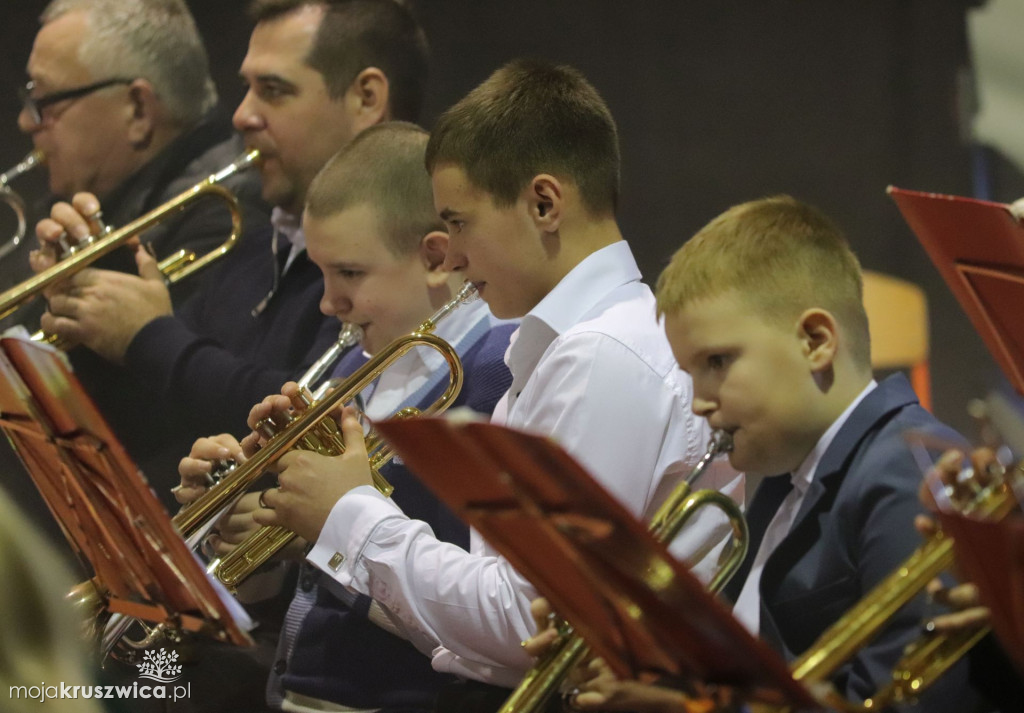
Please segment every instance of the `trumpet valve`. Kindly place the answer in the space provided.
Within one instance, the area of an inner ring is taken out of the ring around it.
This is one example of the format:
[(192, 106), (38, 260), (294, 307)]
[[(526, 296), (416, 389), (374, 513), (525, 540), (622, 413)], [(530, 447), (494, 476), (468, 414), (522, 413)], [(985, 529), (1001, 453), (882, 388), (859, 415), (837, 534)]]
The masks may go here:
[(288, 425), (293, 419), (289, 414), (277, 414), (260, 420), (256, 425), (254, 429), (260, 436), (267, 440), (274, 438), (277, 434), (286, 429)]
[(212, 465), (211, 470), (208, 476), (208, 485), (212, 486), (217, 484), (233, 471), (238, 464), (232, 459), (221, 459), (216, 461)]

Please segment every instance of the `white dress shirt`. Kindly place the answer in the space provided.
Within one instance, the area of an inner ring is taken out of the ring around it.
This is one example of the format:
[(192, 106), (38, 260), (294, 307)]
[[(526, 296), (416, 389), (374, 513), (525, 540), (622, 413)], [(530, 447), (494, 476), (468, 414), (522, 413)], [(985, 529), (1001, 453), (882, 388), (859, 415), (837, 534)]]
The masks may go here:
[(759, 634), (760, 620), (760, 580), (766, 561), (789, 532), (796, 518), (819, 463), (839, 431), (862, 400), (878, 385), (873, 379), (825, 432), (798, 468), (790, 475), (793, 487), (769, 523), (747, 578), (734, 606), (733, 613), (755, 636)]
[[(512, 387), (497, 407), (492, 421), (555, 438), (637, 516), (647, 517), (704, 452), (710, 435), (706, 423), (691, 413), (692, 384), (677, 366), (656, 315), (654, 296), (641, 278), (628, 244), (619, 242), (597, 251), (580, 263), (523, 319), (505, 358), (513, 375)], [(532, 662), (518, 643), (535, 631), (529, 608), (536, 590), (473, 531), (470, 554), (456, 546), (438, 541), (425, 523), (409, 520), (394, 504), (369, 487), (359, 487), (340, 499), (331, 515), (330, 547), (318, 541), (308, 559), (339, 583), (377, 599), (402, 621), (411, 641), (423, 651), (432, 651), (434, 669), (500, 685), (515, 685)], [(720, 471), (700, 487), (722, 487), (716, 476), (743, 486), (731, 471)]]

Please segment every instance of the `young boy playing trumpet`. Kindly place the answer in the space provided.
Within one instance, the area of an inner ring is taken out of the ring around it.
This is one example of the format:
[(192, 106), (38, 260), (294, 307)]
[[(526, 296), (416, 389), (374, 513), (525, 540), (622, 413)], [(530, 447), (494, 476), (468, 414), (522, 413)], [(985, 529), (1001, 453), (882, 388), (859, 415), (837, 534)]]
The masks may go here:
[[(573, 68), (519, 60), (500, 69), (440, 118), (426, 151), (437, 211), (449, 229), (445, 266), (471, 281), (498, 318), (523, 317), (506, 358), (513, 375), (513, 384), (494, 412), (493, 421), (551, 435), (572, 452), (638, 516), (648, 516), (705, 450), (710, 431), (690, 413), (690, 382), (677, 368), (656, 317), (653, 294), (645, 284), (615, 219), (618, 191), (619, 157), (615, 123), (597, 91)], [(307, 558), (339, 585), (374, 598), (399, 619), (406, 631), (417, 632), (436, 669), (489, 685), (513, 686), (530, 664), (519, 643), (533, 630), (528, 606), (535, 591), (510, 565), (473, 534), (469, 552), (437, 540), (428, 528), (371, 488), (358, 421), (346, 417), (342, 423), (348, 449), (333, 473), (318, 473), (320, 499), (302, 495), (312, 480), (290, 459), (279, 474), (280, 488), (267, 491), (257, 521), (284, 525), (316, 543)], [(508, 693), (467, 684), (452, 688), (438, 701), (437, 710), (456, 711), (469, 699), (494, 695), (499, 703)], [(287, 404), (277, 397), (254, 409), (250, 423)]]
[[(805, 652), (815, 640), (921, 544), (913, 520), (922, 509), (917, 493), (923, 470), (907, 437), (911, 433), (926, 434), (940, 443), (963, 443), (959, 436), (923, 409), (902, 374), (876, 383), (872, 377), (868, 323), (863, 306), (860, 265), (837, 228), (820, 212), (787, 196), (779, 196), (737, 205), (713, 220), (677, 252), (657, 283), (657, 305), (678, 363), (694, 379), (694, 411), (733, 436), (730, 464), (749, 475), (764, 476), (747, 511), (752, 540), (746, 562), (725, 591), (735, 602), (734, 615), (790, 660)], [(919, 596), (893, 618), (886, 629), (830, 678), (839, 695), (861, 701), (890, 680), (890, 671), (906, 644), (918, 636), (928, 611), (924, 596)], [(573, 704), (581, 710), (688, 710), (682, 699), (673, 705), (664, 692), (632, 683), (618, 683), (596, 664)], [(958, 664), (921, 696), (918, 710), (932, 712), (971, 710), (972, 698), (963, 666)], [(547, 632), (535, 644), (551, 639)]]
[[(361, 347), (346, 353), (333, 375), (345, 378), (395, 339), (407, 335), (456, 295), (464, 279), (443, 265), (448, 237), (433, 209), (430, 180), (422, 165), (428, 134), (412, 124), (390, 123), (366, 129), (323, 168), (309, 188), (303, 220), (308, 254), (323, 272), (324, 288), (321, 311), (361, 328)], [(269, 704), (289, 710), (322, 710), (345, 705), (344, 710), (428, 709), (439, 686), (451, 679), (433, 671), (428, 658), (415, 649), (422, 639), (418, 631), (406, 630), (375, 601), (340, 587), (305, 564), (287, 615), (268, 687)], [(436, 334), (453, 346), (462, 360), (464, 385), (454, 403), (488, 415), (512, 379), (502, 359), (514, 326), (498, 324), (482, 301), (460, 306), (437, 325)], [(403, 406), (427, 407), (448, 383), (448, 365), (436, 351), (419, 346), (396, 362), (362, 393), (365, 413), (372, 419), (384, 419)], [(454, 548), (468, 548), (469, 530), (402, 466), (393, 462), (380, 471), (394, 489), (391, 503), (418, 519), (420, 525)], [(281, 480), (290, 484), (286, 496), (305, 497), (329, 511), (337, 497), (321, 489), (332, 482), (318, 473), (332, 470), (336, 459), (298, 450), (281, 458)], [(240, 445), (229, 435), (197, 441), (189, 457), (181, 462), (181, 500), (196, 498), (212, 461), (226, 456), (244, 459)], [(219, 537), (212, 542), (219, 554), (226, 554), (254, 529), (252, 513), (262, 501), (272, 506), (274, 492), (247, 494), (231, 516), (222, 521)]]

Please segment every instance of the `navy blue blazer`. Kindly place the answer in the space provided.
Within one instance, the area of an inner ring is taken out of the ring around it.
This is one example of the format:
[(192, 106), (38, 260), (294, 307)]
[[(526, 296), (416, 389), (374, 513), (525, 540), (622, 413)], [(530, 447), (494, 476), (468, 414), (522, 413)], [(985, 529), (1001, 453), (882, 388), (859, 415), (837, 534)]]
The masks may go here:
[[(828, 448), (820, 462), (790, 532), (768, 558), (761, 577), (761, 636), (791, 659), (804, 652), (831, 625), (922, 544), (913, 526), (914, 517), (923, 510), (917, 495), (923, 472), (903, 436), (910, 431), (922, 432), (952, 446), (965, 447), (963, 439), (920, 406), (909, 384), (901, 374), (886, 379), (858, 405)], [(844, 696), (865, 699), (889, 678), (889, 671), (907, 643), (917, 637), (922, 621), (931, 613), (924, 596), (919, 596), (893, 619), (888, 628), (837, 673), (832, 682)], [(962, 662), (943, 677), (922, 698), (920, 710), (935, 713), (970, 710), (966, 667)]]

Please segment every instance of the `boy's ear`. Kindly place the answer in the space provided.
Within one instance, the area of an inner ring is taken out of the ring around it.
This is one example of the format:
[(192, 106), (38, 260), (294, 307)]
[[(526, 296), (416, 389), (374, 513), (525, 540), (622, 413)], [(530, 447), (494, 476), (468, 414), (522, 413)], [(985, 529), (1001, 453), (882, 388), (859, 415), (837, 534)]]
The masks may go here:
[(831, 313), (826, 310), (818, 308), (813, 308), (805, 311), (800, 317), (798, 323), (798, 336), (803, 343), (804, 353), (812, 370), (821, 371), (833, 365), (839, 348), (839, 333), (837, 321)]
[(426, 270), (428, 287), (439, 287), (445, 284), (452, 273), (444, 268), (444, 262), (447, 251), (449, 238), (448, 233), (441, 231), (432, 231), (421, 239), (419, 249), (419, 257)]
[(528, 187), (526, 196), (531, 216), (538, 227), (545, 232), (554, 232), (558, 230), (564, 209), (564, 186), (557, 178), (549, 174), (539, 174), (532, 179)]
[(346, 107), (353, 116), (355, 128), (359, 131), (389, 119), (389, 81), (383, 71), (376, 67), (365, 67), (356, 77), (346, 92), (344, 98)]

